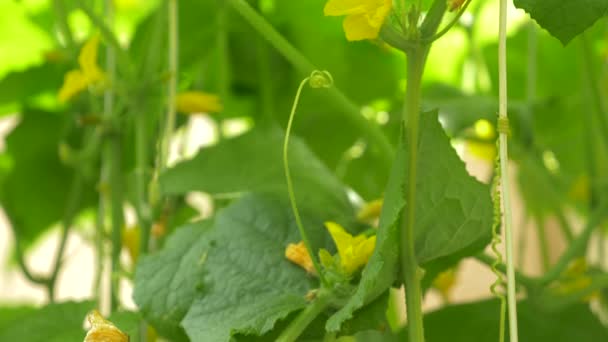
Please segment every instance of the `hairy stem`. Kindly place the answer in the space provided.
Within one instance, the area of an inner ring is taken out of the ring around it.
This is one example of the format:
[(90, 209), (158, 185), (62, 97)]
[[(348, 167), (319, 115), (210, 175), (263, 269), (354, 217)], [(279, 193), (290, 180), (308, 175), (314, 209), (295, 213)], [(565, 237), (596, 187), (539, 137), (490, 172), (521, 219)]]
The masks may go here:
[[(510, 185), (508, 167), (508, 124), (506, 129), (500, 129), (499, 142), (499, 151), (501, 174), (501, 180), (503, 203), (503, 215), (505, 235), (505, 241), (507, 268), (507, 292), (510, 342), (518, 342), (518, 333), (516, 291), (516, 284), (513, 249), (512, 218), (510, 189)], [(507, 100), (508, 102), (507, 90), (507, 0), (500, 0), (499, 17), (499, 46), (498, 50), (499, 68), (499, 123), (502, 122), (508, 123), (507, 115)]]
[(329, 293), (319, 292), (316, 299), (313, 300), (289, 325), (276, 340), (276, 342), (294, 342), (298, 340), (298, 338), (314, 319), (320, 315), (329, 305), (331, 301), (331, 296)]
[(421, 292), (421, 287), (414, 243), (414, 233), (416, 201), (418, 136), (421, 96), (421, 82), (428, 49), (421, 45), (408, 53), (407, 85), (406, 98), (402, 122), (407, 133), (407, 140), (403, 143), (409, 147), (408, 160), (408, 187), (405, 191), (406, 204), (401, 215), (400, 244), (401, 266), (406, 293), (406, 297), (409, 340), (415, 342), (424, 342), (424, 336)]

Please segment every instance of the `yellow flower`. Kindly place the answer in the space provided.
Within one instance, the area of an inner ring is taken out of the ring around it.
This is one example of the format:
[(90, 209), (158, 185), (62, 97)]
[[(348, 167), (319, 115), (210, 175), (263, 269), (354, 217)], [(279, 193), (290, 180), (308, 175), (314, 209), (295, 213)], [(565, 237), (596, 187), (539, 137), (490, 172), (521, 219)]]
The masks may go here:
[(195, 113), (202, 113), (221, 112), (223, 108), (218, 96), (198, 91), (189, 91), (178, 94), (175, 103), (177, 111), (188, 114)]
[(84, 342), (129, 342), (129, 337), (110, 322), (104, 319), (101, 315), (97, 310), (93, 310), (92, 312), (88, 314), (87, 319), (91, 325), (90, 329), (85, 337)]
[(378, 37), (381, 28), (385, 20), (392, 8), (392, 0), (329, 0), (324, 9), (325, 16), (346, 16), (343, 26), (347, 39), (351, 41), (370, 39), (374, 39)]
[(141, 229), (137, 226), (135, 227), (127, 228), (125, 227), (122, 232), (122, 243), (124, 247), (127, 251), (130, 257), (133, 264), (136, 264), (139, 254)]
[(341, 226), (334, 222), (326, 222), (325, 225), (333, 239), (338, 251), (340, 258), (340, 262), (342, 267), (346, 273), (351, 274), (355, 272), (367, 263), (374, 250), (376, 242), (376, 236), (368, 237), (362, 234), (354, 237), (350, 234)]
[(285, 251), (285, 257), (290, 261), (300, 266), (305, 269), (308, 273), (312, 274), (316, 274), (315, 268), (311, 258), (303, 242), (299, 242), (298, 244), (289, 244)]
[(105, 79), (105, 75), (102, 70), (98, 67), (97, 62), (98, 49), (100, 40), (96, 34), (83, 45), (78, 58), (80, 69), (72, 70), (65, 75), (64, 82), (59, 92), (58, 97), (61, 102), (65, 102), (86, 88), (91, 85), (96, 85), (102, 83)]
[(450, 12), (454, 11), (458, 9), (463, 5), (466, 0), (447, 0), (447, 3), (448, 9)]
[(438, 275), (433, 281), (433, 287), (438, 290), (445, 302), (449, 302), (451, 295), (451, 291), (456, 282), (456, 273), (455, 269), (450, 269), (443, 272)]
[(362, 207), (357, 214), (357, 219), (362, 222), (365, 222), (377, 219), (380, 216), (383, 204), (383, 199), (376, 199), (376, 200), (366, 203)]

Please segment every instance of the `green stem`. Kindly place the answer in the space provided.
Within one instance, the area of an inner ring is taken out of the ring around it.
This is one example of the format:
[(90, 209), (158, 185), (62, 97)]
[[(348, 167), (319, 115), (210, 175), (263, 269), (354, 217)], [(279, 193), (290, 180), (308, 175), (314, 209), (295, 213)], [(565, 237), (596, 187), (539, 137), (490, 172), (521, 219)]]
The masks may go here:
[(48, 279), (43, 276), (33, 273), (29, 268), (25, 260), (25, 255), (20, 237), (19, 236), (18, 229), (15, 228), (14, 224), (11, 223), (10, 225), (13, 230), (15, 241), (15, 252), (18, 264), (21, 270), (24, 275), (30, 282), (41, 285), (45, 285), (48, 283)]
[(60, 272), (65, 249), (73, 221), (78, 211), (83, 192), (84, 180), (80, 170), (76, 170), (76, 174), (69, 191), (69, 195), (66, 209), (63, 220), (60, 240), (50, 274), (47, 277), (35, 274), (29, 270), (25, 260), (22, 244), (16, 229), (14, 229), (17, 263), (20, 267), (23, 274), (28, 280), (36, 284), (43, 285), (47, 288), (47, 292), (50, 302), (54, 302), (55, 298), (55, 287), (58, 276)]
[(409, 147), (408, 162), (408, 187), (404, 196), (407, 200), (401, 216), (400, 243), (401, 269), (404, 279), (406, 297), (409, 341), (416, 342), (424, 342), (424, 337), (421, 289), (418, 264), (416, 258), (414, 242), (414, 234), (416, 202), (418, 138), (421, 96), (421, 84), (428, 48), (421, 45), (409, 52), (407, 59), (408, 64), (407, 73), (407, 87), (403, 118), (404, 129), (407, 130), (407, 141), (403, 142)]
[(227, 101), (230, 93), (231, 79), (230, 49), (228, 40), (229, 36), (227, 17), (227, 8), (226, 4), (222, 2), (218, 11), (217, 20), (218, 31), (217, 34), (217, 48), (219, 67), (218, 73), (219, 95), (223, 101)]
[(288, 152), (289, 140), (297, 106), (299, 102), (300, 96), (304, 86), (309, 82), (310, 77), (306, 77), (300, 84), (297, 91), (286, 129), (283, 150), (283, 163), (287, 186), (288, 194), (298, 229), (303, 242), (312, 261), (317, 274), (323, 285), (329, 285), (325, 278), (316, 255), (313, 250), (307, 233), (303, 225), (296, 202), (296, 199), (293, 187), (293, 182), (290, 174)]
[(608, 121), (602, 94), (599, 84), (596, 78), (596, 72), (594, 66), (592, 47), (586, 34), (582, 34), (581, 39), (583, 46), (583, 52), (587, 76), (589, 82), (589, 86), (592, 92), (592, 101), (595, 108), (594, 113), (599, 124), (599, 128), (606, 147), (608, 147)]
[(82, 197), (84, 184), (84, 180), (82, 175), (79, 170), (76, 170), (76, 174), (71, 186), (70, 193), (66, 210), (63, 220), (63, 227), (59, 247), (56, 254), (51, 274), (48, 280), (47, 286), (50, 300), (52, 303), (54, 300), (56, 280), (59, 274), (65, 249), (73, 221), (78, 211)]
[(298, 338), (314, 319), (320, 315), (326, 308), (328, 308), (331, 302), (331, 296), (329, 293), (325, 293), (321, 291), (315, 300), (306, 306), (306, 307), (287, 327), (276, 340), (276, 342), (293, 342), (298, 340)]
[(68, 23), (66, 13), (65, 4), (63, 0), (53, 0), (53, 5), (55, 14), (57, 17), (59, 31), (64, 38), (67, 46), (72, 52), (74, 47), (75, 46), (73, 36)]
[[(308, 75), (313, 71), (318, 69), (282, 36), (259, 14), (244, 0), (226, 0), (230, 5), (235, 10), (264, 38), (290, 63), (303, 75)], [(360, 106), (355, 104), (336, 88), (332, 87), (327, 93), (330, 98), (337, 104), (345, 109), (343, 114), (347, 115), (349, 121), (357, 127), (367, 138), (379, 154), (382, 163), (381, 167), (389, 168), (394, 156), (393, 147), (378, 125), (372, 123), (363, 116), (361, 114)]]
[[(106, 169), (108, 178), (111, 221), (111, 239), (112, 243), (111, 254), (111, 303), (110, 308), (111, 312), (115, 311), (119, 305), (120, 283), (118, 277), (114, 277), (120, 270), (120, 255), (122, 248), (123, 206), (123, 190), (121, 158), (122, 158), (121, 141), (121, 133), (116, 119), (117, 113), (115, 106), (115, 95), (113, 90), (110, 88), (104, 92), (104, 118), (106, 125), (106, 139), (103, 157), (103, 162)], [(116, 44), (107, 44), (106, 53), (106, 71), (110, 78), (114, 80), (116, 73), (116, 51), (120, 49)], [(108, 29), (113, 24), (114, 16), (114, 10), (112, 1), (105, 0), (105, 15), (107, 22), (94, 23), (98, 25), (103, 25), (102, 32)], [(114, 36), (110, 30), (106, 36)]]
[(114, 48), (114, 53), (121, 57), (118, 59), (121, 63), (125, 63), (124, 67), (129, 67), (125, 70), (130, 70), (130, 66), (131, 65), (127, 64), (129, 60), (127, 52), (123, 49), (118, 40), (116, 36), (113, 32), (110, 25), (106, 22), (111, 22), (107, 16), (105, 20), (101, 17), (91, 8), (82, 0), (78, 0), (77, 5), (85, 14), (93, 24), (97, 28), (98, 28), (106, 43)]
[(433, 42), (437, 40), (447, 33), (453, 26), (457, 24), (461, 17), (464, 13), (472, 1), (473, 0), (464, 0), (466, 1), (461, 7), (456, 15), (452, 18), (451, 22), (447, 25), (440, 31), (433, 35), (432, 37), (428, 38), (424, 38), (423, 41), (428, 44)]
[(179, 52), (178, 47), (178, 5), (177, 0), (168, 0), (168, 38), (169, 46), (168, 55), (169, 71), (170, 75), (167, 93), (167, 112), (161, 144), (159, 164), (157, 169), (161, 173), (167, 166), (170, 147), (170, 142), (175, 130), (176, 112), (175, 102), (177, 93), (178, 65)]
[(538, 216), (536, 216), (535, 223), (536, 228), (539, 247), (542, 264), (542, 269), (546, 272), (549, 268), (551, 264), (550, 259), (549, 249), (549, 245), (547, 239), (547, 233), (545, 227), (545, 222)]
[[(402, 123), (404, 132), (407, 131), (407, 140), (402, 142), (409, 147), (407, 171), (408, 175), (408, 187), (403, 189), (406, 200), (406, 204), (400, 215), (400, 245), (401, 271), (405, 288), (409, 342), (424, 342), (424, 331), (423, 324), (421, 278), (415, 251), (415, 225), (418, 153), (418, 141), (421, 98), (421, 85), (424, 69), (430, 46), (419, 40), (407, 54), (407, 85)], [(442, 0), (435, 0), (420, 28), (419, 36), (424, 37), (434, 35), (441, 21), (446, 9), (446, 2)]]
[(112, 246), (111, 251), (112, 269), (111, 273), (112, 277), (111, 286), (111, 312), (115, 311), (118, 307), (119, 303), (120, 285), (118, 277), (113, 277), (121, 271), (120, 262), (120, 255), (122, 248), (123, 206), (123, 189), (121, 158), (122, 158), (121, 147), (122, 146), (120, 134), (113, 126), (110, 131), (104, 154), (104, 158), (108, 168), (110, 200), (111, 222), (111, 236)]
[(146, 112), (142, 111), (135, 113), (134, 120), (135, 132), (136, 184), (137, 197), (136, 198), (138, 218), (140, 231), (140, 254), (148, 253), (149, 247), (151, 224), (151, 217), (150, 208), (148, 204), (147, 190), (148, 178), (148, 163), (149, 159), (147, 133), (148, 125)]
[(559, 278), (568, 267), (571, 262), (576, 258), (584, 256), (588, 246), (591, 237), (594, 230), (601, 224), (603, 219), (607, 216), (608, 208), (608, 201), (603, 201), (590, 216), (589, 220), (581, 234), (571, 243), (569, 247), (556, 263), (540, 280), (541, 285), (545, 286), (549, 284), (553, 281)]

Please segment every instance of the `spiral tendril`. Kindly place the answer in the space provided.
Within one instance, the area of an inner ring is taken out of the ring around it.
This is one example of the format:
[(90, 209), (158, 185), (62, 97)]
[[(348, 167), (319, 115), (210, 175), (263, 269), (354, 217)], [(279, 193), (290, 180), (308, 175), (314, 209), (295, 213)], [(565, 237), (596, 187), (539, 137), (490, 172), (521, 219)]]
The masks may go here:
[[(492, 263), (491, 268), (492, 272), (496, 275), (496, 280), (490, 287), (490, 292), (500, 300), (500, 316), (499, 341), (504, 342), (506, 313), (506, 296), (501, 292), (499, 288), (504, 288), (505, 282), (503, 275), (498, 269), (498, 266), (503, 263), (503, 256), (499, 249), (499, 246), (502, 240), (498, 231), (502, 220), (501, 208), (502, 202), (500, 187), (500, 179), (501, 175), (500, 166), (500, 158), (498, 152), (495, 159), (495, 172), (492, 184), (493, 216), (492, 235), (491, 249), (495, 255), (495, 261)], [(499, 143), (497, 138), (497, 149)]]
[(309, 86), (316, 89), (319, 88), (330, 88), (333, 84), (333, 78), (328, 71), (324, 71), (314, 70), (311, 74), (308, 79)]

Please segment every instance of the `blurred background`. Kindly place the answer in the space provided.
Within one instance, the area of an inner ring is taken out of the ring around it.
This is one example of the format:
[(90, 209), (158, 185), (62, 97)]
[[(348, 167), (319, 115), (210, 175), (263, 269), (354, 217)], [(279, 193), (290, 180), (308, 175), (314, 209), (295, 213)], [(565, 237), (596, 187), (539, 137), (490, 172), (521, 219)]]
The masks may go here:
[[(535, 24), (524, 12), (509, 5), (508, 50), (509, 90), (512, 131), (510, 146), (517, 264), (523, 273), (539, 276), (555, 262), (586, 223), (600, 193), (608, 188), (608, 133), (606, 127), (608, 84), (608, 23), (604, 18), (565, 47)], [(48, 299), (45, 288), (26, 279), (18, 255), (32, 274), (48, 274), (62, 236), (61, 221), (73, 172), (69, 152), (78, 148), (74, 135), (92, 113), (84, 97), (68, 105), (56, 99), (66, 72), (77, 65), (75, 50), (97, 31), (88, 16), (71, 1), (31, 0), (0, 0), (0, 241), (0, 303), (45, 303)], [(194, 88), (220, 95), (225, 109), (219, 114), (200, 113), (180, 117), (178, 133), (172, 139), (171, 164), (193, 157), (199, 150), (243, 133), (268, 119), (284, 125), (300, 74), (234, 13), (228, 10), (220, 17), (214, 10), (216, 1), (180, 1), (180, 89)], [(441, 122), (470, 173), (487, 184), (492, 178), (495, 153), (495, 119), (497, 108), (497, 1), (474, 0), (456, 27), (433, 45), (424, 77), (423, 106), (426, 110), (439, 108)], [(280, 32), (314, 64), (331, 72), (337, 86), (360, 107), (361, 115), (380, 128), (393, 143), (397, 139), (402, 100), (406, 86), (404, 57), (381, 42), (346, 42), (339, 18), (323, 17), (323, 1), (250, 1)], [(296, 132), (331, 170), (351, 188), (361, 203), (381, 197), (389, 170), (381, 167), (373, 146), (321, 95), (310, 93), (302, 101)], [(70, 231), (55, 291), (56, 301), (87, 299), (109, 287), (107, 283), (96, 289), (96, 277), (109, 271), (109, 258), (95, 255), (95, 180), (80, 204), (74, 229)], [(150, 49), (155, 20), (163, 10), (155, 0), (115, 0), (115, 33), (134, 61), (154, 57), (166, 63), (165, 41)], [(480, 263), (468, 259), (457, 268), (456, 278), (449, 290), (451, 302), (466, 302), (490, 296), (489, 286), (496, 278)], [(141, 81), (142, 112), (154, 116), (162, 112), (163, 73), (154, 73), (155, 87)], [(212, 215), (214, 201), (208, 194), (192, 192), (184, 200), (192, 210), (187, 220)], [(587, 263), (603, 269), (607, 261), (605, 227), (594, 234)], [(133, 202), (125, 200), (125, 230), (136, 229), (136, 215)], [(122, 280), (122, 305), (134, 308), (128, 274)], [(424, 303), (429, 310), (443, 303), (440, 291), (432, 291)], [(121, 255), (127, 274), (134, 264), (127, 247)], [(61, 25), (68, 25), (72, 35), (68, 40)], [(84, 1), (99, 9), (103, 1)], [(126, 163), (127, 174), (133, 171), (133, 164)]]

